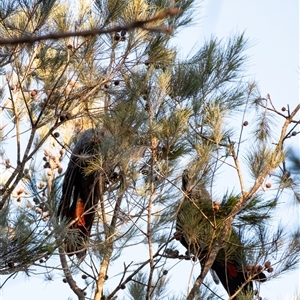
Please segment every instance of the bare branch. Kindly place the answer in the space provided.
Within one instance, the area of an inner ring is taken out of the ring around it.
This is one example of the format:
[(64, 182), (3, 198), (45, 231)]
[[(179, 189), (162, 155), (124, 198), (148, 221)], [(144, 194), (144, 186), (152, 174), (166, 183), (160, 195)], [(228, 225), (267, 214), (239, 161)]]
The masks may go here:
[(79, 288), (73, 278), (69, 268), (67, 262), (63, 248), (59, 247), (59, 253), (62, 266), (64, 274), (66, 277), (66, 279), (70, 287), (77, 296), (78, 298), (78, 300), (84, 300), (85, 298), (83, 290)]

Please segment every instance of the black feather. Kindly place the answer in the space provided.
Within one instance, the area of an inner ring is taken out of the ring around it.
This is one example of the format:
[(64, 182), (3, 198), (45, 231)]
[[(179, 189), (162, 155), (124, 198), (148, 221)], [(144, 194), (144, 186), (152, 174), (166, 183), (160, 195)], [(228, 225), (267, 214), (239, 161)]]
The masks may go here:
[[(89, 163), (97, 154), (98, 146), (101, 141), (101, 135), (96, 131), (92, 129), (87, 129), (79, 139), (74, 148), (64, 177), (62, 189), (62, 196), (59, 204), (58, 213), (59, 219), (74, 223), (69, 228), (76, 231), (75, 237), (73, 241), (70, 238), (66, 240), (66, 251), (71, 256), (74, 252), (80, 258), (86, 254), (85, 245), (89, 237), (93, 222), (97, 205), (101, 197), (103, 190), (102, 177), (100, 171), (95, 171), (87, 175), (85, 171)], [(77, 214), (81, 211), (80, 215)]]
[[(203, 266), (208, 257), (208, 248), (211, 242), (212, 226), (208, 220), (211, 216), (213, 220), (218, 214), (214, 213), (212, 199), (205, 187), (197, 178), (193, 178), (189, 173), (188, 170), (184, 170), (182, 177), (182, 190), (185, 194), (185, 197), (179, 208), (176, 223), (176, 230), (181, 233), (176, 237), (188, 251), (188, 253), (192, 253), (197, 256), (202, 266)], [(243, 249), (238, 235), (232, 227), (229, 239), (235, 246), (232, 247), (228, 246), (221, 249), (211, 267), (211, 268), (217, 275), (222, 284), (229, 295), (233, 295), (237, 291), (243, 286), (243, 292), (247, 293), (253, 290), (252, 282), (248, 280), (247, 274), (244, 270), (246, 266)], [(253, 279), (256, 280), (265, 281), (266, 277), (262, 272)]]

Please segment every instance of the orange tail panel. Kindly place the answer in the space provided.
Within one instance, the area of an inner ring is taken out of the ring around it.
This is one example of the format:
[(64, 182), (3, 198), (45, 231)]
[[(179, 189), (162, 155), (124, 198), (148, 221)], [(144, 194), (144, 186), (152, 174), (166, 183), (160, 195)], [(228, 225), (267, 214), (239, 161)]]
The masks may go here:
[(84, 204), (81, 198), (80, 197), (77, 201), (76, 205), (76, 209), (73, 216), (73, 220), (78, 219), (77, 224), (79, 226), (85, 227), (83, 226), (87, 225), (85, 224), (85, 220), (83, 215), (84, 211)]

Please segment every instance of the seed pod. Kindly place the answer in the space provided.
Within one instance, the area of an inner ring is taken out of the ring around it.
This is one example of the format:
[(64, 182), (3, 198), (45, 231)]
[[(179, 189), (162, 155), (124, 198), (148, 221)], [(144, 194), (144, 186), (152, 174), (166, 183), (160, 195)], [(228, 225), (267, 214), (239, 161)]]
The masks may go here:
[(40, 203), (39, 202), (38, 198), (34, 197), (33, 200), (33, 201), (36, 205)]
[(150, 110), (150, 104), (148, 103), (147, 104), (146, 102), (145, 109), (148, 113)]
[(117, 32), (114, 36), (114, 40), (117, 41), (119, 41), (121, 38), (120, 34), (118, 33)]
[(38, 91), (35, 89), (31, 91), (30, 95), (31, 97), (35, 97), (37, 95)]
[(39, 214), (42, 214), (43, 210), (40, 208), (39, 208), (35, 211)]
[(25, 189), (21, 188), (17, 191), (17, 195), (21, 195), (24, 191), (24, 190)]
[(175, 257), (173, 258), (178, 257), (179, 253), (179, 251), (178, 250), (174, 250), (173, 252), (172, 250), (172, 257)]
[(42, 182), (41, 181), (38, 187), (38, 189), (41, 189), (46, 185)]
[(246, 271), (249, 272), (252, 270), (252, 266), (248, 265), (246, 267)]
[(258, 264), (257, 269), (258, 273), (261, 273), (263, 269), (263, 266), (259, 265)]
[(5, 159), (5, 165), (6, 169), (9, 169), (11, 167), (10, 163), (10, 159)]
[(50, 163), (47, 161), (44, 165), (43, 167), (46, 169), (46, 168), (50, 168)]
[(61, 115), (59, 119), (60, 119), (61, 122), (64, 122), (66, 119), (65, 115)]
[(219, 211), (220, 207), (220, 201), (214, 201), (213, 204), (213, 210), (215, 211)]
[(167, 254), (171, 254), (173, 252), (172, 249), (168, 248), (166, 249), (165, 250), (166, 255)]
[(270, 261), (266, 261), (264, 265), (265, 265), (265, 268), (269, 268), (271, 266), (271, 262)]
[(72, 114), (68, 112), (65, 117), (67, 119), (65, 120), (70, 120), (72, 118)]

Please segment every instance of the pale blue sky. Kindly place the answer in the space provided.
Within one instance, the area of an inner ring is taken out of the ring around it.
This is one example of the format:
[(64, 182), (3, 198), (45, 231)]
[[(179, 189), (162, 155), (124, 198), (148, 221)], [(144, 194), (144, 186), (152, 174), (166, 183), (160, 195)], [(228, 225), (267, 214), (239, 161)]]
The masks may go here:
[[(183, 53), (187, 53), (197, 41), (198, 47), (212, 35), (223, 38), (235, 33), (244, 31), (251, 43), (247, 53), (249, 60), (247, 72), (250, 78), (255, 78), (259, 83), (262, 95), (270, 94), (274, 102), (279, 108), (288, 104), (292, 107), (299, 103), (299, 5), (297, 0), (290, 0), (286, 1), (280, 0), (224, 0), (214, 1), (206, 0), (201, 2), (202, 8), (195, 14), (198, 24), (182, 32), (176, 42), (180, 43)], [(55, 283), (45, 283), (42, 277), (38, 279), (34, 278), (25, 279), (24, 275), (19, 275), (16, 279), (10, 280), (4, 289), (1, 300), (27, 299), (34, 300), (66, 300), (69, 296), (76, 299), (66, 284), (62, 283), (61, 278)], [(295, 291), (300, 285), (299, 271), (295, 271), (290, 275), (286, 275), (262, 285), (261, 296), (271, 300), (290, 300), (295, 295)], [(172, 273), (171, 285), (174, 290), (184, 291), (186, 284), (185, 276), (189, 274), (190, 267), (186, 261), (185, 265), (179, 264)], [(297, 208), (293, 207), (289, 212), (295, 215), (297, 214)], [(148, 256), (145, 250), (145, 255), (142, 259)], [(138, 253), (134, 253), (135, 259)], [(138, 256), (144, 256), (141, 252)]]

